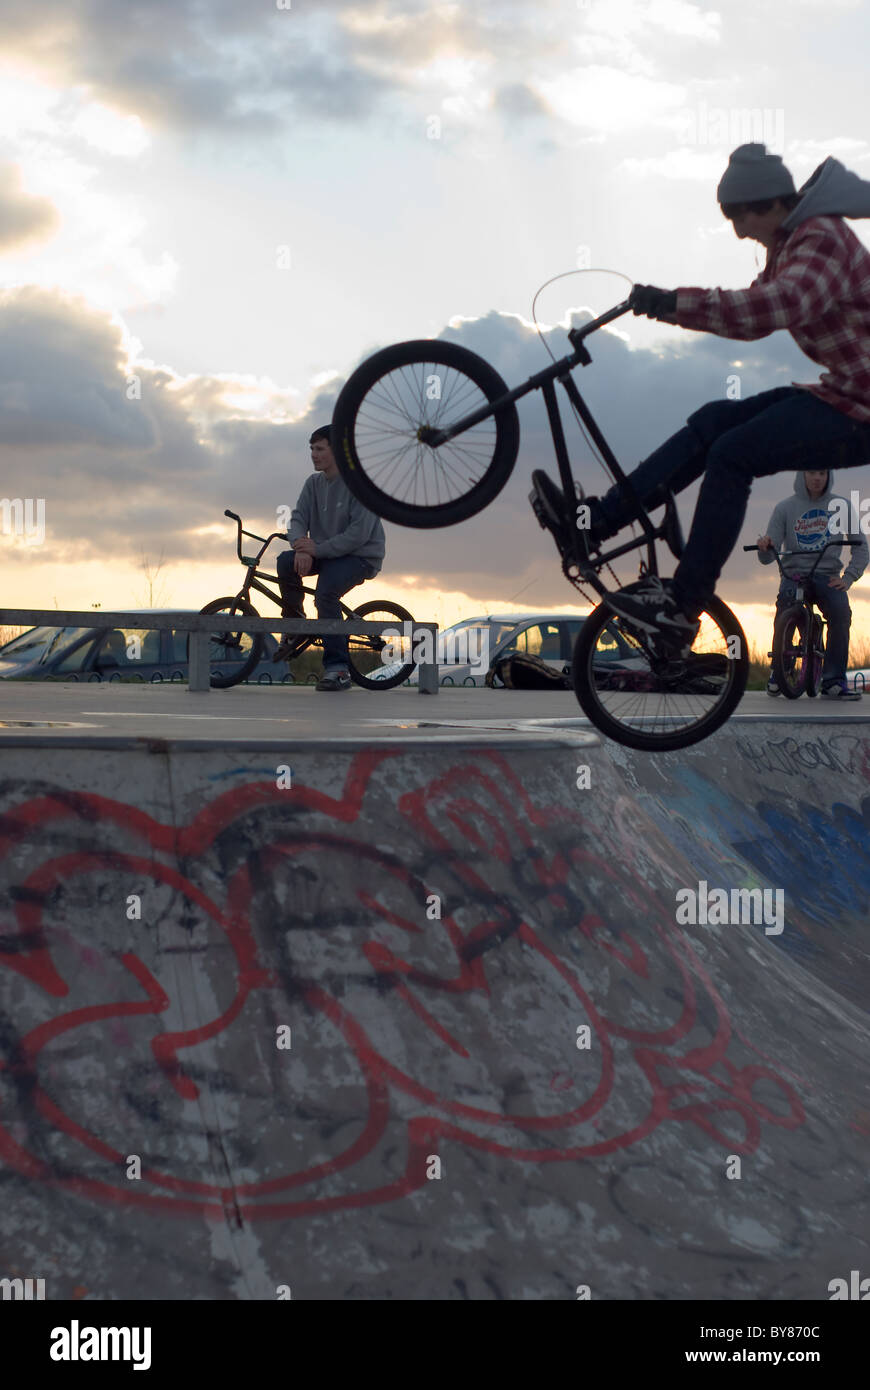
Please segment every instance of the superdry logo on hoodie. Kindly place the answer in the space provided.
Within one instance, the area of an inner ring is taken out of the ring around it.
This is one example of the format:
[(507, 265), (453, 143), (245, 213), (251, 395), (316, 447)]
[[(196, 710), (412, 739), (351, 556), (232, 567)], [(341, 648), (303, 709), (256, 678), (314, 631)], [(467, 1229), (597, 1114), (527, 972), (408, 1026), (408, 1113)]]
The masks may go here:
[(819, 549), (831, 538), (828, 531), (829, 515), (828, 510), (816, 507), (804, 511), (793, 523), (794, 534), (797, 544), (801, 549), (814, 550)]

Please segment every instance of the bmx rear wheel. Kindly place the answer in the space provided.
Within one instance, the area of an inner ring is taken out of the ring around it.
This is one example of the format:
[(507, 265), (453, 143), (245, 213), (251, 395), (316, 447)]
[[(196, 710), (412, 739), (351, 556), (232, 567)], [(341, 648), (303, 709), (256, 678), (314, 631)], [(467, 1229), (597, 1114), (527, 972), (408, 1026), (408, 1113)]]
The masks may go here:
[[(411, 614), (401, 606), (389, 602), (371, 601), (359, 606), (351, 615), (365, 621), (390, 623), (398, 632), (394, 637), (378, 636), (350, 635), (348, 639), (348, 666), (352, 680), (362, 688), (373, 690), (386, 690), (402, 684), (414, 671), (416, 663), (411, 659), (412, 631), (413, 619)], [(399, 661), (390, 661), (389, 656), (398, 650)]]
[(774, 630), (772, 665), (775, 679), (783, 693), (788, 699), (796, 699), (805, 693), (809, 694), (812, 683), (815, 659), (807, 609), (799, 604), (795, 604), (781, 612), (776, 618)]
[[(661, 661), (650, 651), (648, 640), (602, 603), (585, 620), (576, 641), (572, 669), (575, 694), (585, 714), (603, 734), (628, 747), (654, 752), (676, 750), (696, 744), (720, 727), (729, 717), (745, 691), (749, 665), (746, 639), (737, 618), (725, 604), (715, 597), (701, 616), (700, 628), (689, 655), (679, 660)], [(637, 588), (631, 584), (624, 592)]]
[(247, 601), (232, 597), (215, 599), (200, 611), (204, 614), (224, 615), (228, 622), (216, 626), (210, 637), (209, 665), (210, 669), (210, 683), (213, 688), (227, 688), (242, 682), (255, 668), (261, 659), (265, 640), (264, 634), (241, 632), (232, 628), (231, 621), (233, 616), (259, 617), (257, 610)]
[(421, 438), (421, 431), (446, 429), (479, 409), (485, 409), (509, 391), (501, 377), (485, 360), (461, 346), (432, 339), (397, 344), (372, 355), (352, 374), (338, 397), (332, 420), (333, 450), (337, 465), (349, 489), (365, 506), (388, 521), (413, 528), (434, 528), (455, 524), (475, 515), (494, 499), (506, 483), (516, 461), (519, 445), (519, 419), (513, 402), (482, 419), (452, 439), (434, 447)]

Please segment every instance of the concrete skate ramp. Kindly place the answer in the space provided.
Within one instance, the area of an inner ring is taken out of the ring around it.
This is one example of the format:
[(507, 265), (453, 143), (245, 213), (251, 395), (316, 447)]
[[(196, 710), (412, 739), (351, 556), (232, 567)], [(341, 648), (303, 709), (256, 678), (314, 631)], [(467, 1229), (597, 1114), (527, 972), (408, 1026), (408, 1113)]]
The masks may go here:
[[(357, 747), (341, 744), (215, 746), (54, 741), (49, 752), (5, 737), (0, 756), (3, 866), (0, 1043), (0, 1276), (44, 1277), (47, 1298), (237, 1299), (574, 1299), (581, 1285), (596, 1299), (828, 1299), (831, 1279), (870, 1274), (867, 918), (870, 895), (870, 723), (737, 721), (693, 751), (652, 757), (560, 731), (534, 739), (508, 734)], [(676, 893), (757, 887), (784, 893), (784, 931), (776, 936), (761, 923), (678, 924)]]

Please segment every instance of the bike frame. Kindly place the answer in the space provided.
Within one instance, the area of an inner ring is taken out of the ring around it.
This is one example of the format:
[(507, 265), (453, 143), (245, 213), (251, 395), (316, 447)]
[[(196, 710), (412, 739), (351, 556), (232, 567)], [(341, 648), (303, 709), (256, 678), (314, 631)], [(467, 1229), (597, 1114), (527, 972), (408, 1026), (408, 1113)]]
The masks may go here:
[(593, 332), (629, 311), (631, 302), (627, 300), (580, 328), (567, 332), (575, 351), (528, 379), (524, 384), (507, 392), (495, 401), (462, 418), (448, 429), (437, 430), (426, 428), (420, 431), (420, 441), (435, 448), (533, 391), (542, 390), (562, 486), (566, 498), (576, 498), (575, 480), (572, 472), (554, 382), (559, 382), (602, 455), (617, 484), (636, 508), (643, 535), (597, 556), (593, 568), (582, 548), (576, 529), (572, 528), (573, 568), (602, 596), (608, 592), (598, 577), (597, 570), (609, 562), (646, 544), (647, 550), (646, 568), (649, 573), (658, 574), (655, 541), (663, 538), (675, 554), (679, 554), (679, 534), (674, 499), (669, 493), (664, 518), (658, 528), (654, 525), (581, 395), (571, 374), (576, 367), (589, 365), (592, 359), (584, 340)]
[[(280, 609), (284, 606), (277, 574), (259, 574), (258, 569), (261, 559), (274, 539), (286, 541), (286, 533), (272, 533), (269, 537), (264, 538), (243, 528), (241, 517), (226, 508), (224, 514), (237, 522), (237, 551), (239, 560), (247, 570), (246, 578), (241, 590), (235, 597), (249, 601), (251, 589), (255, 589), (276, 604)], [(242, 552), (242, 535), (263, 543), (256, 556), (252, 557), (245, 556)], [(346, 615), (353, 616), (353, 611), (343, 601), (339, 600), (340, 607)], [(311, 596), (315, 596), (315, 589), (302, 585), (302, 593)], [(263, 580), (271, 580), (276, 588), (268, 586)], [(310, 641), (320, 641), (318, 637)]]
[[(814, 619), (818, 615), (824, 633), (827, 623), (824, 613), (820, 609), (817, 611), (812, 585), (816, 570), (823, 556), (829, 548), (860, 543), (862, 537), (849, 535), (829, 542), (820, 548), (813, 566), (808, 573), (800, 575), (790, 575), (786, 572), (783, 561), (786, 557), (804, 554), (807, 552), (796, 550), (784, 551), (772, 550), (782, 580), (787, 580), (795, 584), (795, 602), (807, 611), (808, 619), (805, 643), (807, 656), (813, 639)], [(743, 547), (744, 551), (758, 551), (758, 544)], [(772, 650), (767, 656), (773, 657)]]

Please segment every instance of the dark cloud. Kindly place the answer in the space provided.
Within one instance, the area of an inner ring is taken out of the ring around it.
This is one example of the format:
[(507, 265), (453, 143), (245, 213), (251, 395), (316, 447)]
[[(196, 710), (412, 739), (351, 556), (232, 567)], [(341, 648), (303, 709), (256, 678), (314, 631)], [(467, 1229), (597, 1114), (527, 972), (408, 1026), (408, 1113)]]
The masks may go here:
[(494, 108), (510, 117), (522, 118), (550, 116), (546, 106), (536, 94), (524, 83), (513, 83), (499, 87), (494, 94)]
[(55, 207), (48, 199), (28, 194), (21, 189), (20, 172), (15, 164), (2, 164), (0, 168), (0, 252), (5, 252), (31, 241), (42, 240), (56, 229), (59, 220)]
[(123, 354), (120, 330), (82, 300), (34, 287), (0, 293), (0, 437), (4, 446), (29, 452), (57, 447), (66, 451), (84, 448), (145, 450), (154, 446), (154, 426), (148, 415), (126, 397), (127, 385), (121, 373)]
[(18, 0), (0, 0), (0, 44), (8, 56), (22, 56), (60, 81), (84, 83), (95, 97), (137, 114), (156, 127), (203, 129), (254, 136), (285, 131), (288, 119), (351, 120), (373, 110), (382, 94), (403, 84), (399, 76), (386, 79), (358, 65), (351, 36), (339, 23), (329, 24), (326, 42), (320, 32), (321, 3), (313, 13), (301, 5), (281, 12), (273, 5), (244, 5), (235, 0), (147, 0), (143, 3), (119, 5), (116, 0), (82, 0), (73, 7), (65, 0), (41, 0), (41, 4), (23, 8)]
[(28, 288), (0, 295), (0, 465), (4, 495), (45, 497), (52, 563), (101, 558), (109, 565), (134, 553), (164, 551), (167, 559), (233, 559), (227, 542), (195, 535), (196, 529), (223, 522), (225, 506), (251, 516), (256, 528), (274, 521), (275, 507), (296, 497), (309, 467), (307, 438), (318, 419), (283, 427), (234, 419), (222, 397), (228, 382), (211, 378), (179, 383), (164, 370), (127, 366), (121, 329), (113, 319), (78, 299), (47, 290)]
[[(166, 371), (138, 368), (142, 400), (129, 399), (122, 338), (116, 322), (82, 303), (45, 291), (21, 290), (0, 300), (0, 378), (6, 383), (0, 449), (4, 495), (46, 497), (48, 540), (52, 564), (99, 557), (109, 566), (141, 553), (163, 553), (168, 563), (184, 559), (226, 562), (231, 586), (235, 561), (224, 507), (240, 513), (255, 532), (276, 529), (276, 508), (293, 504), (310, 469), (308, 437), (312, 429), (330, 419), (340, 382), (319, 389), (302, 418), (286, 425), (240, 417), (223, 400), (231, 383), (208, 377), (178, 383)], [(819, 373), (784, 333), (753, 344), (735, 344), (706, 335), (678, 338), (673, 347), (635, 350), (606, 330), (589, 339), (594, 362), (575, 376), (615, 454), (627, 469), (637, 465), (704, 402), (725, 397), (728, 378), (738, 374), (743, 397), (795, 379), (811, 382)], [(492, 596), (500, 605), (564, 606), (578, 600), (563, 577), (553, 542), (538, 527), (527, 500), (532, 467), (556, 471), (542, 399), (536, 394), (521, 401), (521, 451), (513, 475), (491, 507), (462, 525), (426, 532), (388, 525), (386, 576), (416, 576), (421, 586)], [(494, 312), (441, 334), (486, 358), (512, 386), (523, 382), (549, 360), (534, 331), (518, 318)], [(734, 602), (772, 601), (772, 581), (752, 557), (737, 552), (727, 568), (721, 591)], [(755, 487), (743, 533), (751, 541), (764, 528), (773, 504), (792, 490), (791, 473), (761, 480)], [(607, 485), (563, 402), (563, 415), (574, 471), (589, 494)], [(840, 476), (839, 491), (869, 486), (866, 468)], [(698, 485), (679, 499), (684, 525), (688, 529)], [(552, 351), (560, 356), (570, 348), (563, 329), (547, 334)], [(216, 524), (227, 529), (214, 537), (196, 531)], [(623, 582), (633, 577), (630, 563), (618, 568)]]
[(290, 124), (354, 121), (383, 114), (394, 122), (411, 121), (421, 68), (439, 60), (467, 60), (498, 64), (499, 108), (516, 119), (541, 112), (541, 105), (523, 81), (510, 75), (527, 73), (530, 51), (545, 72), (554, 73), (576, 62), (576, 54), (560, 23), (565, 0), (540, 0), (533, 11), (517, 0), (484, 0), (477, 6), (439, 5), (427, 0), (318, 0), (317, 5), (295, 4), (285, 10), (231, 0), (144, 0), (123, 6), (115, 0), (44, 0), (27, 8), (17, 0), (0, 0), (0, 44), (8, 57), (21, 57), (59, 82), (86, 85), (92, 96), (142, 117), (150, 126), (255, 138), (286, 133)]

